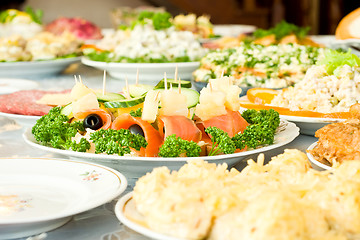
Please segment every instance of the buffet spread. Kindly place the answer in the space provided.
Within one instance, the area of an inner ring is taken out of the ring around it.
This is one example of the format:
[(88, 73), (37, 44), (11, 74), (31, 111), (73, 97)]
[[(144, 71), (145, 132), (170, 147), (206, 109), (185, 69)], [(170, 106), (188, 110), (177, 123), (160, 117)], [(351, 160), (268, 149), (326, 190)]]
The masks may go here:
[(360, 9), (355, 10), (341, 20), (334, 35), (321, 42), (318, 36), (308, 36), (309, 27), (301, 27), (282, 21), (272, 28), (242, 33), (237, 36), (217, 35), (209, 16), (183, 15), (174, 16), (162, 9), (130, 11), (129, 19), (117, 20), (116, 28), (103, 30), (86, 19), (61, 17), (48, 24), (42, 24), (42, 11), (28, 7), (23, 11), (11, 9), (0, 12), (0, 77), (0, 137), (0, 239), (14, 239), (35, 236), (40, 239), (81, 239), (89, 232), (96, 239), (149, 239), (358, 239), (360, 235), (360, 177), (360, 151), (358, 147), (360, 136), (360, 59), (355, 46), (360, 43), (360, 36), (356, 28), (360, 18)]

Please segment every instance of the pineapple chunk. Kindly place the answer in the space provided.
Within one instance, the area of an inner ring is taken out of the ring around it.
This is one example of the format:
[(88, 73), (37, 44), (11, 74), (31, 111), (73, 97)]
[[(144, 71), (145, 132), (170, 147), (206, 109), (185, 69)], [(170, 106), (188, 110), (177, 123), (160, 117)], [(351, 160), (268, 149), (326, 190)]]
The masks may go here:
[(234, 111), (238, 111), (240, 108), (240, 100), (239, 96), (242, 90), (241, 88), (235, 85), (233, 85), (234, 79), (233, 77), (220, 77), (222, 78), (215, 79), (211, 79), (209, 84), (208, 85), (209, 88), (211, 84), (211, 89), (216, 91), (220, 91), (224, 93), (226, 95), (225, 100), (225, 107), (230, 110)]
[(233, 111), (239, 111), (240, 107), (240, 98), (239, 96), (242, 90), (242, 89), (237, 86), (233, 85), (228, 88), (225, 100), (225, 107), (230, 110)]
[(159, 101), (159, 91), (151, 90), (149, 90), (146, 95), (143, 105), (142, 116), (142, 120), (147, 121), (151, 123), (155, 122), (158, 113)]
[(73, 113), (74, 115), (79, 112), (84, 111), (91, 109), (100, 109), (96, 94), (92, 92), (73, 102)]
[(161, 104), (160, 115), (175, 116), (175, 115), (188, 117), (189, 113), (189, 111), (187, 105), (186, 96), (176, 91), (172, 90), (165, 90), (161, 93), (161, 97), (160, 100)]
[(197, 105), (195, 109), (195, 113), (200, 119), (204, 120), (204, 121), (216, 116), (223, 115), (227, 113), (225, 106), (226, 94), (221, 91), (216, 91), (209, 88), (203, 88), (200, 92), (199, 104)]
[(82, 83), (80, 82), (76, 82), (74, 86), (71, 91), (71, 97), (72, 101), (75, 101), (90, 93), (94, 93), (94, 91), (86, 86)]

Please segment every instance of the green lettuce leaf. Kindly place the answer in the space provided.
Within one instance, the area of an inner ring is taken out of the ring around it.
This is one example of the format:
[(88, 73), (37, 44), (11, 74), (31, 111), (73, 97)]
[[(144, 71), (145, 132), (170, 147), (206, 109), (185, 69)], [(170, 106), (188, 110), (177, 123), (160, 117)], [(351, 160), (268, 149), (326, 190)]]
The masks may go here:
[(321, 60), (319, 60), (317, 64), (320, 65), (326, 65), (326, 69), (329, 75), (332, 75), (336, 69), (343, 66), (344, 65), (348, 65), (352, 67), (355, 66), (360, 66), (360, 58), (354, 54), (352, 54), (350, 48), (347, 52), (343, 52), (331, 49), (327, 49), (325, 52), (325, 57)]

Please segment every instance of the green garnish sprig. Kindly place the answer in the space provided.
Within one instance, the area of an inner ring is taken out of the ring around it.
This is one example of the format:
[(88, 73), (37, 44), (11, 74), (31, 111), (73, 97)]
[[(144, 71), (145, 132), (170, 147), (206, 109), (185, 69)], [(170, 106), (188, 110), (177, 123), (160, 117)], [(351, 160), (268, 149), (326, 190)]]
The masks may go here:
[(32, 7), (28, 6), (25, 8), (25, 12), (29, 14), (34, 22), (40, 24), (42, 24), (43, 11), (39, 9), (35, 11)]
[(196, 142), (184, 140), (174, 134), (171, 135), (165, 138), (165, 140), (161, 147), (160, 146), (158, 155), (161, 157), (179, 157), (183, 154), (184, 154), (188, 157), (196, 157), (200, 156), (201, 148)]
[(208, 156), (212, 156), (217, 155), (221, 153), (226, 154), (230, 154), (235, 152), (236, 148), (236, 146), (228, 134), (228, 133), (216, 127), (209, 127), (205, 129), (205, 132), (210, 136), (212, 144), (210, 151), (208, 152)]
[(293, 34), (294, 34), (300, 39), (304, 38), (307, 34), (310, 29), (310, 27), (300, 27), (293, 24), (287, 22), (283, 20), (274, 27), (267, 30), (263, 29), (257, 29), (253, 34), (254, 38), (259, 38), (266, 37), (266, 36), (274, 34), (277, 41), (288, 35)]
[(155, 30), (159, 30), (166, 29), (172, 26), (173, 25), (171, 22), (171, 14), (167, 12), (156, 12), (144, 11), (140, 13), (136, 21), (133, 22), (131, 28), (132, 30), (136, 25), (140, 24), (143, 25), (147, 23), (147, 21), (151, 21), (153, 25)]
[(124, 156), (126, 154), (130, 154), (132, 148), (138, 151), (143, 147), (145, 148), (147, 146), (147, 142), (143, 136), (131, 133), (128, 129), (121, 129), (117, 130), (111, 129), (100, 129), (90, 134), (90, 139), (95, 145), (95, 153), (105, 153), (110, 155), (112, 154), (116, 154), (120, 156)]
[(142, 115), (142, 108), (138, 108), (138, 109), (134, 111), (135, 110), (131, 110), (129, 114), (134, 117), (141, 117)]
[(235, 135), (232, 139), (238, 149), (243, 149), (246, 147), (254, 149), (262, 145), (268, 145), (273, 144), (274, 139), (276, 130), (280, 124), (280, 120), (279, 113), (272, 109), (268, 110), (262, 110), (258, 111), (250, 109), (243, 112), (242, 116), (250, 125), (245, 129), (243, 133), (239, 133)]
[(90, 145), (85, 139), (77, 143), (70, 138), (75, 136), (77, 132), (85, 132), (82, 122), (77, 122), (69, 123), (69, 118), (61, 113), (61, 107), (53, 107), (49, 112), (49, 113), (41, 117), (32, 128), (32, 133), (34, 136), (35, 140), (45, 145), (60, 149), (72, 149), (75, 151), (80, 151), (84, 152), (88, 149), (90, 149)]

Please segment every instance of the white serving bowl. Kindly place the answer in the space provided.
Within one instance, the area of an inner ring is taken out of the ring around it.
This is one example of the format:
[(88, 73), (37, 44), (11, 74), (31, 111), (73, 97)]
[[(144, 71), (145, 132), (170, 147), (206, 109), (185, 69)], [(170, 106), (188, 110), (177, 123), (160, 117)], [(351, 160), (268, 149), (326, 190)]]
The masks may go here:
[(68, 66), (72, 64), (80, 61), (80, 57), (74, 57), (70, 58), (67, 58), (50, 60), (36, 61), (8, 62), (0, 62), (0, 77), (12, 78), (16, 77), (23, 77), (33, 79), (37, 79), (58, 74), (65, 70)]
[(200, 62), (189, 62), (167, 63), (126, 63), (106, 62), (92, 61), (86, 57), (82, 57), (81, 61), (85, 65), (93, 67), (102, 70), (106, 70), (112, 77), (117, 79), (124, 80), (126, 77), (130, 80), (136, 80), (137, 70), (139, 70), (140, 80), (145, 82), (152, 83), (156, 83), (164, 77), (164, 73), (165, 71), (168, 78), (174, 78), (175, 70), (178, 66), (178, 77), (184, 80), (190, 80), (192, 76), (192, 72), (196, 70), (200, 66)]

